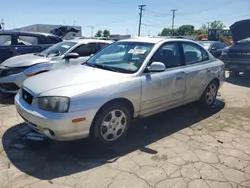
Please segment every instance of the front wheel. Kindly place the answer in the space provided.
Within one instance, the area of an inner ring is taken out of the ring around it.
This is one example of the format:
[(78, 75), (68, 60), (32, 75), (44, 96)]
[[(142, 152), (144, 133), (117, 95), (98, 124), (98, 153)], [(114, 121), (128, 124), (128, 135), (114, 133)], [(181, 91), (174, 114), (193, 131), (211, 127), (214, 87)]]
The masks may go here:
[(204, 92), (200, 99), (200, 103), (204, 106), (212, 106), (214, 103), (216, 99), (218, 91), (218, 83), (215, 81), (211, 81)]
[(103, 107), (98, 113), (92, 126), (93, 126), (93, 136), (96, 142), (107, 145), (111, 145), (115, 144), (124, 138), (127, 132), (131, 122), (131, 114), (129, 110), (125, 105), (117, 103), (114, 103)]

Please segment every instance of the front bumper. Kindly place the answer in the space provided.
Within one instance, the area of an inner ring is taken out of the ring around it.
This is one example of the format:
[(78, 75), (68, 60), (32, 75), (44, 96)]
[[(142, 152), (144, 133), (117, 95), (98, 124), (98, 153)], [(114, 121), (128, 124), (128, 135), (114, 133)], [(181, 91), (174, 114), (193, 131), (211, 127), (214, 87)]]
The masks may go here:
[[(17, 111), (20, 115), (31, 128), (49, 138), (54, 140), (63, 141), (68, 141), (75, 140), (88, 137), (89, 135), (91, 125), (97, 110), (89, 110), (73, 112), (63, 113), (55, 113), (42, 110), (34, 106), (30, 105), (24, 101), (22, 97), (19, 92), (15, 97), (15, 104)], [(85, 116), (86, 120), (81, 122), (73, 123), (72, 120), (76, 118), (80, 118)]]
[(14, 93), (14, 94), (18, 92), (20, 88), (21, 88), (24, 81), (24, 80), (28, 78), (28, 76), (26, 76), (22, 71), (21, 73), (10, 75), (11, 76), (0, 77), (0, 91), (4, 93)]

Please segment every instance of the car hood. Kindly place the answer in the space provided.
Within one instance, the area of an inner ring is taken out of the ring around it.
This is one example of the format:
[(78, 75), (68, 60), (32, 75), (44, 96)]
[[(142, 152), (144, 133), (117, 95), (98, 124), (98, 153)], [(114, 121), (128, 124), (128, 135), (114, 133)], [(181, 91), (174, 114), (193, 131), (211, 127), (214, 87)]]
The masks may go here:
[(81, 65), (74, 66), (48, 72), (29, 78), (24, 82), (23, 86), (32, 92), (36, 96), (46, 93), (52, 94), (48, 91), (53, 91), (57, 90), (56, 95), (59, 96), (61, 95), (66, 96), (70, 96), (79, 94), (97, 89), (120, 82), (125, 80), (131, 75), (127, 74), (119, 73), (100, 69)]
[(27, 67), (36, 64), (41, 63), (45, 63), (50, 61), (52, 59), (47, 57), (43, 57), (33, 54), (23, 54), (25, 55), (20, 55), (12, 57), (4, 61), (1, 65), (7, 67)]
[(241, 41), (239, 40), (245, 39), (250, 37), (250, 19), (246, 19), (248, 20), (244, 20), (236, 22), (232, 25), (231, 24), (230, 29), (232, 33), (232, 37), (234, 42)]

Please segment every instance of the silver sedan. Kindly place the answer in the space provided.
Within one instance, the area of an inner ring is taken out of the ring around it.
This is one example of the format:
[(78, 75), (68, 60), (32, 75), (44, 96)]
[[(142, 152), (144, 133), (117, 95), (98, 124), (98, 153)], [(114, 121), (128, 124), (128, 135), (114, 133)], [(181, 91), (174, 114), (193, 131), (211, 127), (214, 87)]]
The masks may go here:
[(101, 49), (113, 42), (105, 40), (85, 39), (78, 39), (76, 40), (69, 40), (58, 43), (43, 51), (39, 53), (33, 54), (29, 54), (17, 56), (10, 58), (3, 62), (0, 66), (0, 91), (7, 93), (17, 93), (21, 87), (23, 83), (23, 81), (29, 77), (46, 72), (52, 70), (83, 63), (88, 59), (91, 54), (94, 54)]
[(64, 69), (49, 72), (30, 78), (25, 81), (22, 89), (15, 97), (15, 103), (18, 113), (23, 117), (27, 124), (35, 130), (48, 137), (59, 141), (80, 139), (92, 136), (98, 141), (105, 144), (112, 144), (117, 142), (125, 136), (133, 118), (138, 117), (142, 118), (176, 107), (195, 101), (199, 101), (204, 106), (211, 106), (214, 102), (216, 98), (218, 89), (222, 84), (225, 78), (224, 63), (214, 58), (211, 54), (198, 44), (188, 40), (178, 39), (143, 38), (123, 40), (114, 43), (105, 48), (89, 59), (84, 65), (74, 66)]

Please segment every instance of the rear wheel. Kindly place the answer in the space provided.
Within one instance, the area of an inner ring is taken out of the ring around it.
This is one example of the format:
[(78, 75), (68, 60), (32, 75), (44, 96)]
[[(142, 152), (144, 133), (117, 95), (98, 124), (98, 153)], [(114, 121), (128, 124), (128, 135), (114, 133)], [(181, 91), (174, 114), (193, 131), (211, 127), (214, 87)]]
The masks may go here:
[(200, 103), (204, 106), (211, 106), (213, 105), (215, 101), (217, 96), (218, 90), (219, 87), (217, 82), (214, 80), (210, 82), (203, 94), (201, 98), (200, 99)]
[(124, 138), (127, 132), (131, 122), (131, 114), (129, 110), (130, 109), (125, 106), (127, 105), (116, 103), (114, 103), (103, 107), (98, 113), (92, 126), (93, 126), (93, 133), (92, 135), (97, 142), (103, 144), (107, 145), (111, 145), (115, 144)]

